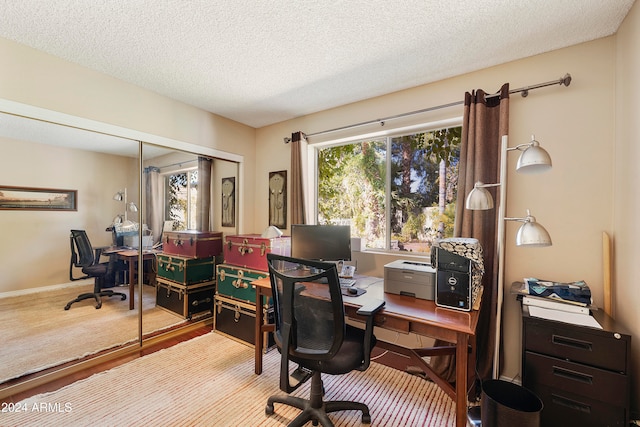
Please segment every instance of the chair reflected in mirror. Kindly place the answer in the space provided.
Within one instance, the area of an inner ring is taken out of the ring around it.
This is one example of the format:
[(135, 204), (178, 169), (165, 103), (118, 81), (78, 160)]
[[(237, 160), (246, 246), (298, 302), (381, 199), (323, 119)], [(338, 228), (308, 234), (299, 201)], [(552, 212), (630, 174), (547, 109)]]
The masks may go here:
[[(109, 282), (113, 283), (115, 274), (113, 261), (100, 263), (103, 248), (93, 248), (85, 230), (71, 230), (70, 239), (71, 254), (70, 273), (71, 280), (77, 280), (94, 277), (94, 287), (93, 292), (83, 293), (66, 305), (64, 309), (69, 310), (72, 304), (87, 299), (94, 299), (96, 304), (95, 308), (100, 309), (102, 305), (102, 296), (109, 297), (120, 296), (122, 300), (126, 300), (127, 295), (123, 293), (113, 291), (105, 288)], [(74, 279), (72, 273), (73, 267), (81, 269), (84, 277)]]

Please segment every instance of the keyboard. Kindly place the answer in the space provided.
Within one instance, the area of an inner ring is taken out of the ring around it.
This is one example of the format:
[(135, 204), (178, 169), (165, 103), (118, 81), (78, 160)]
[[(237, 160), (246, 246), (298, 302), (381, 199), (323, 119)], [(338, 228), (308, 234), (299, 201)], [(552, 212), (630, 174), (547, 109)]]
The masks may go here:
[(356, 281), (355, 279), (345, 278), (339, 278), (341, 287), (350, 287), (355, 285)]

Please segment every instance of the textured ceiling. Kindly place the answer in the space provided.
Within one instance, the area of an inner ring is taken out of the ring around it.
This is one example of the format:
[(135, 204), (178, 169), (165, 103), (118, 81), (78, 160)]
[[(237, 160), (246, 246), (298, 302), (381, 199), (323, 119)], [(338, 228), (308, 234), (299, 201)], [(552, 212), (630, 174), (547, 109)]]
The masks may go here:
[(635, 0), (297, 0), (49, 0), (0, 0), (0, 36), (18, 42), (242, 123), (257, 127), (458, 75), (476, 70), (614, 34)]

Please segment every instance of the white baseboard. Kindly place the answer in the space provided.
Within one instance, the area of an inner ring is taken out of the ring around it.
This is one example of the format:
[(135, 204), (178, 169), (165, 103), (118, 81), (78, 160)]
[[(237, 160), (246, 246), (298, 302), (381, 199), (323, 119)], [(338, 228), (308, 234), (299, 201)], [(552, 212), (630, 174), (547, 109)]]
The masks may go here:
[(89, 283), (93, 283), (94, 278), (85, 279), (62, 284), (45, 286), (25, 289), (4, 292), (0, 292), (0, 298), (4, 298), (11, 297), (27, 295), (34, 293), (37, 293), (45, 291), (50, 291), (69, 288), (77, 287), (81, 286), (85, 286)]

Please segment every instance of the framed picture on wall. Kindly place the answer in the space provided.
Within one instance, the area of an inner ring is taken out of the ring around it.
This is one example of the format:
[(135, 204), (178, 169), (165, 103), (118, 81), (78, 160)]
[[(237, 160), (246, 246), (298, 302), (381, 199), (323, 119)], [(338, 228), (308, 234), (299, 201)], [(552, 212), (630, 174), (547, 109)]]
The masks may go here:
[(69, 190), (42, 188), (22, 187), (4, 186), (0, 186), (0, 209), (5, 210), (38, 210), (61, 211), (77, 211), (77, 190)]
[(269, 172), (269, 225), (284, 229), (287, 227), (286, 215), (287, 211), (287, 170), (275, 172)]
[(224, 227), (235, 227), (235, 177), (222, 178), (222, 220), (221, 225)]

